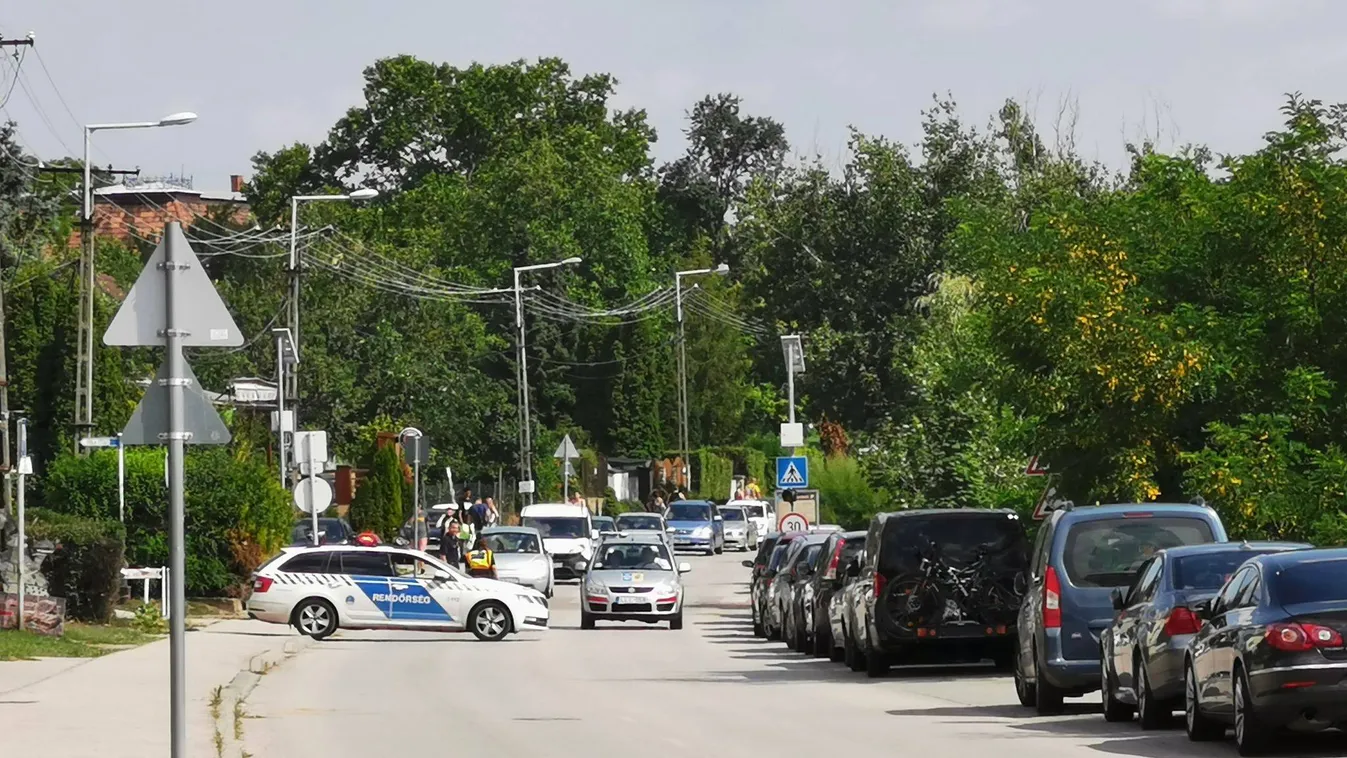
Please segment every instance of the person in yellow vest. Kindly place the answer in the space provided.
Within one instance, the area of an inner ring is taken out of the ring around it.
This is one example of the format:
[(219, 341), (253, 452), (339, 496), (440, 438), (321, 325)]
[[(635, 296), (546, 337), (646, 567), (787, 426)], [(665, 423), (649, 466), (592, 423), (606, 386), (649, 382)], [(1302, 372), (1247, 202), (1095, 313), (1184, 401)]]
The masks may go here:
[(494, 559), (494, 553), (488, 548), (486, 537), (478, 537), (474, 549), (465, 556), (465, 560), (469, 574), (475, 577), (496, 578), (496, 565)]

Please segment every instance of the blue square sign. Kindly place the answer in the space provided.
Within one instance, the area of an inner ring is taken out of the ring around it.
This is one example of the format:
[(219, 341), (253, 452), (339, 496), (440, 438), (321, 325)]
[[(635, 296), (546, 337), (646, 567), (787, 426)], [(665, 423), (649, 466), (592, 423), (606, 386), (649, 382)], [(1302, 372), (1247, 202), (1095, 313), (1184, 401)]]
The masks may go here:
[(806, 457), (802, 456), (778, 457), (776, 461), (776, 477), (778, 489), (804, 489), (808, 487), (808, 462)]

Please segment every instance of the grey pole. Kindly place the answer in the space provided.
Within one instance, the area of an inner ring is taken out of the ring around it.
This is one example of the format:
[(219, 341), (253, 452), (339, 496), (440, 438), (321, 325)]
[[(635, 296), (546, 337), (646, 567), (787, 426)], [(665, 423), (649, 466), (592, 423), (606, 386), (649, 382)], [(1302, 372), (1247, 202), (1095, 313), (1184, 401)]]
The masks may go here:
[(122, 433), (118, 432), (116, 439), (118, 451), (118, 487), (119, 509), (119, 520), (124, 523), (125, 519), (125, 448), (122, 442)]
[(177, 261), (175, 240), (180, 238), (179, 222), (169, 222), (164, 238), (165, 258), (165, 332), (168, 366), (169, 431), (165, 434), (168, 444), (170, 495), (169, 530), (170, 634), (171, 758), (187, 758), (186, 737), (185, 582), (185, 542), (184, 465), (185, 443), (189, 433), (182, 431), (185, 426), (185, 360), (181, 344), (184, 333), (175, 327), (178, 304), (176, 294), (177, 273), (180, 265)]
[(679, 382), (678, 402), (679, 406), (679, 428), (680, 474), (684, 480), (679, 488), (685, 491), (690, 490), (689, 437), (688, 402), (686, 368), (687, 363), (685, 345), (684, 316), (681, 299), (681, 272), (675, 274), (678, 353), (677, 370)]
[[(297, 248), (298, 214), (299, 197), (291, 197), (291, 233), (289, 257), (289, 270), (291, 290), (290, 299), (289, 325), (293, 331), (291, 337), (297, 352), (300, 341), (300, 271)], [(292, 413), (295, 417), (292, 427), (292, 441), (298, 432), (299, 424), (297, 410), (299, 403), (298, 371), (294, 367), (289, 373), (287, 382), (293, 403)]]
[(25, 502), (25, 479), (26, 481), (24, 458), (26, 453), (27, 427), (27, 418), (20, 418), (18, 422), (18, 444), (20, 453), (17, 478), (17, 498), (16, 502), (18, 526), (18, 544), (16, 552), (17, 572), (17, 594), (18, 598), (17, 611), (17, 629), (21, 631), (25, 628), (25, 606), (26, 584), (25, 569), (26, 543)]
[[(414, 461), (414, 534), (416, 541), (416, 549), (423, 550), (427, 547), (423, 542), (422, 535), (422, 521), (423, 517), (420, 492), (421, 492), (420, 467), (420, 439), (417, 437), (417, 455)], [(424, 541), (428, 541), (428, 524), (425, 531), (426, 538)]]
[(284, 402), (285, 388), (285, 378), (283, 344), (283, 337), (278, 335), (276, 341), (277, 408), (277, 424), (279, 471), (281, 485), (284, 489), (287, 484), (287, 460), (284, 428), (285, 406)]
[[(787, 363), (787, 367), (788, 381), (787, 385), (788, 393), (788, 415), (789, 423), (794, 424), (796, 420), (795, 405), (794, 370), (794, 349), (791, 347), (791, 354)], [(793, 501), (788, 504), (791, 513), (795, 513), (795, 505)], [(797, 448), (791, 447), (788, 455), (795, 456), (797, 452)]]
[[(522, 308), (522, 297), (520, 287), (520, 269), (514, 269), (514, 286), (516, 305), (516, 322), (518, 337), (518, 353), (519, 357), (522, 439), (522, 452), (521, 471), (524, 479), (532, 481), (531, 440), (531, 415), (527, 371), (526, 334)], [(525, 503), (530, 505), (533, 501), (534, 493), (525, 493)]]
[(305, 433), (304, 439), (308, 464), (308, 483), (309, 503), (311, 511), (312, 537), (314, 546), (320, 545), (318, 510), (316, 506), (316, 497), (315, 492), (316, 466), (313, 447), (313, 433)]

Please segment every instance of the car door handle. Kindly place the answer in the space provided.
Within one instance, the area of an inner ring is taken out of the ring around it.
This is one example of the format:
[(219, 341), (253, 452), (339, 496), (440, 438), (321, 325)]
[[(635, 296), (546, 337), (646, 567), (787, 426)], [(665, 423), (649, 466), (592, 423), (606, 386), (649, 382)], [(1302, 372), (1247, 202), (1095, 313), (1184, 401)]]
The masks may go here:
[(398, 590), (404, 590), (408, 589), (409, 585), (395, 583), (391, 585), (393, 589)]

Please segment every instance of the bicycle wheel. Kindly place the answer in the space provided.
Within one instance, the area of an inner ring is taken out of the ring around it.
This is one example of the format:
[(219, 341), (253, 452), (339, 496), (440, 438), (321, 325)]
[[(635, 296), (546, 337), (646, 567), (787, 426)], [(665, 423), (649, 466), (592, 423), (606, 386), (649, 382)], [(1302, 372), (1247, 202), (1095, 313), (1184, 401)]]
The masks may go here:
[(934, 584), (923, 578), (914, 578), (891, 584), (886, 591), (886, 604), (892, 624), (900, 630), (912, 633), (919, 628), (936, 626), (940, 621), (944, 611), (944, 603), (938, 588)]

